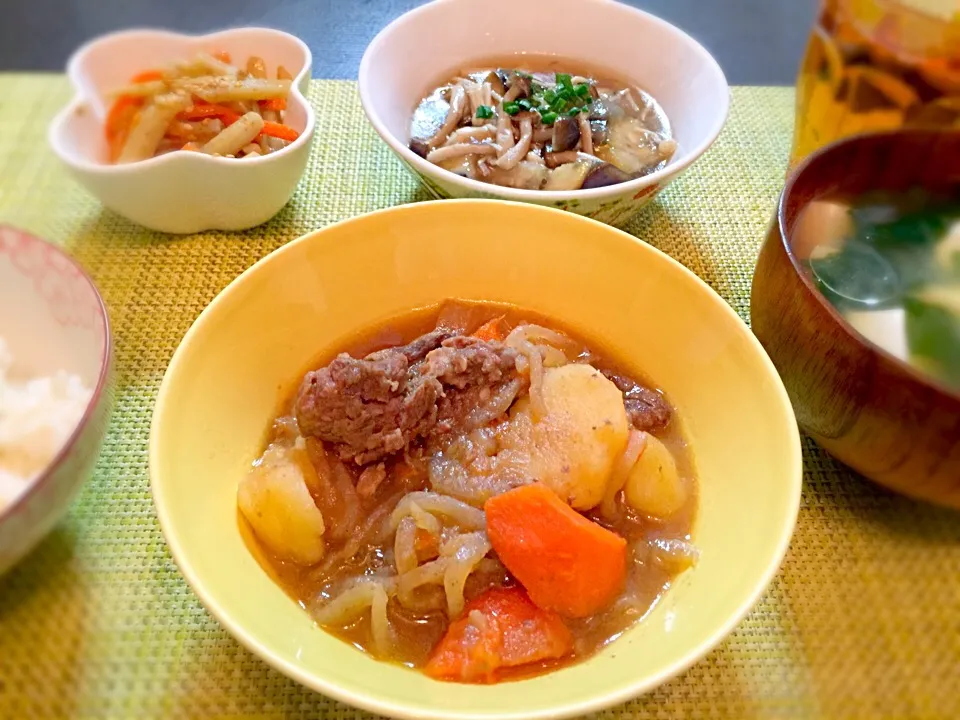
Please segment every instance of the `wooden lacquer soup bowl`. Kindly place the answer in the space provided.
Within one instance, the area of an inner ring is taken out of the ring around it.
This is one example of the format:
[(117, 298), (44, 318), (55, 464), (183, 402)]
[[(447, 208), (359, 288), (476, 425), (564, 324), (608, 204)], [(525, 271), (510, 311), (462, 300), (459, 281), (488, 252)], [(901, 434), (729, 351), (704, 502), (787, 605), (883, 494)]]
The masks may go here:
[(826, 451), (861, 474), (897, 492), (960, 509), (960, 395), (883, 350), (857, 333), (822, 295), (800, 264), (811, 249), (795, 245), (797, 222), (803, 209), (814, 200), (838, 193), (855, 195), (871, 191), (901, 192), (916, 186), (937, 193), (956, 193), (960, 187), (960, 133), (909, 131), (858, 136), (826, 147), (806, 160), (790, 177), (783, 192), (777, 212), (760, 253), (752, 288), (751, 311), (753, 329), (784, 381), (801, 427)]

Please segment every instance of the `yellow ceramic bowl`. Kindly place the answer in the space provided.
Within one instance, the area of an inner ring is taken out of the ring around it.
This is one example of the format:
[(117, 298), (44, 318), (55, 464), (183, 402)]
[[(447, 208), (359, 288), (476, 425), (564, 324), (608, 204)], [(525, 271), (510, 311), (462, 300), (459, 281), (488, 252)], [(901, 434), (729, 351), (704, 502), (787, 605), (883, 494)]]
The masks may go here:
[[(758, 342), (731, 308), (696, 276), (659, 251), (605, 225), (556, 210), (498, 201), (464, 200), (407, 205), (344, 221), (284, 246), (241, 275), (200, 315), (174, 356), (161, 387), (153, 419), (150, 447), (151, 484), (160, 522), (175, 559), (206, 607), (237, 639), (276, 668), (312, 689), (371, 711), (398, 718), (558, 718), (590, 712), (641, 694), (688, 667), (723, 639), (755, 603), (779, 567), (794, 527), (801, 487), (801, 456), (797, 427), (784, 387)], [(684, 574), (646, 619), (588, 661), (532, 679), (491, 686), (446, 685), (406, 668), (377, 662), (325, 632), (265, 574), (240, 538), (236, 506), (236, 486), (256, 456), (280, 401), (314, 357), (344, 344), (356, 330), (449, 297), (509, 302), (552, 316), (663, 386), (677, 408), (700, 471), (701, 507), (693, 538), (703, 553), (698, 566)]]

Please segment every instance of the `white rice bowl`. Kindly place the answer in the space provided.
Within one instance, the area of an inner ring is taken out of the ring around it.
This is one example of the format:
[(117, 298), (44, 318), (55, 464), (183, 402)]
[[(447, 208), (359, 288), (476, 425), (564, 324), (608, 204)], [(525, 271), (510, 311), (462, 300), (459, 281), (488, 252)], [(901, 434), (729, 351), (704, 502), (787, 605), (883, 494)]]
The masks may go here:
[(3, 337), (0, 337), (0, 513), (20, 496), (53, 460), (79, 424), (92, 396), (92, 389), (86, 386), (78, 375), (59, 371), (51, 375), (35, 377), (25, 377), (13, 372), (14, 360)]

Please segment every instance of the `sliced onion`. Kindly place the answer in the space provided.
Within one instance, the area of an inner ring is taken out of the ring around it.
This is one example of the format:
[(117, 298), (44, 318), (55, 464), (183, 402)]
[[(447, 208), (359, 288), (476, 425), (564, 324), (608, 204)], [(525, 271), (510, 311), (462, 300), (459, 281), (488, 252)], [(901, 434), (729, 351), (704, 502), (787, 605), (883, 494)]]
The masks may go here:
[(406, 517), (400, 522), (395, 536), (394, 547), (394, 561), (398, 574), (402, 575), (415, 569), (419, 565), (415, 546), (417, 527), (412, 517)]
[(503, 385), (494, 397), (485, 403), (472, 409), (467, 417), (466, 426), (469, 429), (483, 428), (507, 412), (519, 393), (522, 383), (518, 377)]
[(484, 529), (486, 524), (486, 517), (482, 511), (454, 498), (427, 491), (420, 491), (407, 494), (396, 507), (391, 515), (390, 532), (395, 532), (401, 520), (411, 514), (410, 504), (416, 504), (421, 509), (434, 515), (442, 515), (454, 521), (461, 529), (469, 531)]
[(388, 654), (394, 645), (393, 638), (393, 632), (387, 614), (387, 608), (389, 599), (384, 586), (378, 583), (373, 583), (374, 588), (371, 600), (371, 630), (375, 648), (382, 655)]
[(491, 549), (491, 545), (484, 531), (462, 535), (447, 544), (441, 549), (441, 556), (451, 559), (444, 572), (443, 582), (447, 600), (448, 617), (452, 619), (458, 617), (462, 612), (465, 604), (464, 589), (467, 578)]
[(400, 576), (398, 582), (397, 595), (400, 603), (409, 608), (414, 608), (416, 604), (415, 591), (424, 586), (443, 584), (445, 572), (451, 561), (451, 558), (440, 558), (419, 566), (413, 570)]
[(573, 351), (578, 349), (576, 341), (554, 330), (535, 324), (520, 324), (510, 332), (505, 341), (506, 345), (513, 347), (521, 340), (525, 340), (537, 345), (541, 341), (560, 349), (567, 349)]
[(337, 596), (314, 612), (314, 618), (320, 625), (344, 626), (356, 620), (370, 607), (377, 583), (373, 581), (366, 581), (357, 583), (341, 592)]
[(410, 517), (412, 518), (418, 528), (422, 529), (434, 536), (439, 537), (442, 528), (441, 524), (437, 518), (424, 510), (414, 501), (410, 501), (409, 506)]

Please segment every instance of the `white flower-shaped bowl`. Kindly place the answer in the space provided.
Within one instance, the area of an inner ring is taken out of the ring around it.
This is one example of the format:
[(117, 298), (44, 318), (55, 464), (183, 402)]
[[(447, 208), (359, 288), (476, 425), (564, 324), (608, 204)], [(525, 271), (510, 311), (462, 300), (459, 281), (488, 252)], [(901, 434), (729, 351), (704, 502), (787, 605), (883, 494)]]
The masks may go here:
[[(688, 34), (654, 16), (612, 0), (435, 0), (401, 16), (380, 32), (368, 46), (359, 69), (359, 90), (365, 114), (380, 136), (436, 198), (496, 198), (535, 203), (567, 210), (615, 225), (623, 225), (711, 146), (726, 122), (729, 106), (729, 89), (723, 72), (712, 56)], [(673, 126), (679, 149), (667, 167), (644, 177), (613, 186), (568, 192), (524, 190), (501, 187), (459, 176), (424, 160), (409, 149), (409, 127), (414, 108), (427, 92), (467, 66), (506, 62), (520, 54), (564, 58), (572, 72), (598, 69), (641, 86), (660, 102)]]
[[(305, 43), (290, 34), (267, 28), (238, 28), (202, 36), (192, 36), (151, 29), (129, 30), (102, 36), (81, 47), (68, 62), (67, 73), (77, 93), (72, 101), (52, 122), (48, 135), (50, 145), (75, 178), (106, 207), (149, 230), (182, 234), (213, 230), (238, 231), (259, 225), (274, 216), (290, 199), (305, 169), (315, 128), (315, 115), (306, 98), (311, 75), (312, 55)], [(294, 76), (284, 122), (300, 132), (300, 137), (280, 151), (257, 158), (238, 160), (187, 152), (176, 152), (126, 165), (109, 164), (103, 126), (110, 102), (109, 92), (126, 85), (134, 74), (213, 50), (228, 52), (239, 63), (254, 55), (262, 57), (271, 73), (281, 64)]]

